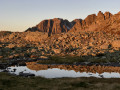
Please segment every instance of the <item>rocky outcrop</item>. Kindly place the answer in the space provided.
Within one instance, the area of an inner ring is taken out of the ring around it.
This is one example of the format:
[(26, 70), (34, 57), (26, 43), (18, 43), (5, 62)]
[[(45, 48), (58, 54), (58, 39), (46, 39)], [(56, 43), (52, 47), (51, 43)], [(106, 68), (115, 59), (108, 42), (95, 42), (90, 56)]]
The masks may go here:
[(73, 28), (69, 31), (71, 32), (80, 30), (84, 30), (84, 29), (89, 27), (94, 21), (95, 23), (96, 17), (96, 15), (94, 14), (90, 15), (89, 15), (84, 19), (86, 20), (78, 19), (72, 21), (76, 23), (74, 25)]
[[(80, 32), (71, 32), (56, 34), (49, 37), (48, 38), (47, 33), (41, 32), (28, 32), (12, 33), (9, 35), (0, 37), (0, 47), (1, 53), (0, 51), (0, 56), (5, 55), (7, 55), (2, 53), (12, 52), (10, 56), (12, 56), (17, 57), (13, 55), (17, 54), (15, 53), (20, 54), (23, 56), (28, 56), (32, 58), (36, 57), (43, 55), (43, 56), (48, 55), (59, 55), (66, 56), (64, 55), (79, 56), (86, 56), (90, 55), (95, 56), (99, 53), (104, 53), (108, 52), (108, 54), (117, 50), (119, 50), (120, 46), (119, 44), (120, 40), (119, 41), (120, 37), (118, 34), (111, 33), (107, 33), (102, 31), (84, 31)], [(118, 54), (115, 54), (115, 58), (116, 56)]]
[(107, 32), (116, 33), (120, 34), (119, 27), (120, 29), (120, 13), (118, 13), (114, 15), (113, 16), (110, 12), (106, 12), (104, 13), (100, 11), (99, 11), (97, 15), (95, 14), (88, 15), (84, 20), (80, 19), (76, 19), (71, 22), (67, 21), (69, 20), (64, 20), (59, 18), (49, 19), (50, 20), (45, 20), (41, 22), (37, 25), (35, 27), (29, 28), (30, 29), (26, 30), (26, 32), (29, 31), (36, 32), (34, 31), (47, 32), (48, 34), (49, 37), (52, 34), (56, 34), (60, 33), (59, 34), (63, 32), (65, 32), (65, 33), (69, 31), (71, 32), (80, 31), (102, 31), (100, 30)]
[(112, 42), (112, 46), (115, 47), (116, 47), (120, 48), (120, 40), (116, 40)]
[(105, 19), (110, 19), (112, 16), (113, 15), (109, 12), (106, 12), (104, 13)]
[(94, 14), (90, 15), (88, 15), (86, 19), (85, 17), (85, 23), (86, 21), (85, 25), (88, 26), (92, 24), (94, 21), (95, 23), (96, 17), (96, 15)]
[[(115, 15), (113, 15), (109, 12), (105, 12), (104, 15), (100, 10), (97, 15), (93, 14), (89, 15), (83, 20), (81, 22), (77, 21), (74, 25), (73, 28), (71, 28), (70, 32), (79, 31), (85, 31), (83, 30), (88, 31), (97, 31), (95, 30), (99, 31), (103, 30), (101, 31), (112, 32), (113, 31), (114, 33), (113, 29), (118, 29), (118, 25), (117, 27), (118, 24), (116, 25), (112, 23), (117, 23), (118, 19), (117, 18), (119, 14)], [(112, 26), (114, 27), (111, 27)]]
[(100, 10), (97, 15), (97, 20), (101, 21), (106, 19), (105, 18), (105, 16), (104, 15)]
[(67, 20), (60, 19), (58, 18), (53, 18), (55, 19), (45, 20), (41, 22), (36, 26), (28, 29), (27, 31), (26, 29), (26, 33), (28, 31), (33, 31), (31, 32), (37, 31), (44, 32), (48, 32), (49, 36), (51, 34), (56, 34), (64, 32), (68, 32), (73, 26), (74, 25)]

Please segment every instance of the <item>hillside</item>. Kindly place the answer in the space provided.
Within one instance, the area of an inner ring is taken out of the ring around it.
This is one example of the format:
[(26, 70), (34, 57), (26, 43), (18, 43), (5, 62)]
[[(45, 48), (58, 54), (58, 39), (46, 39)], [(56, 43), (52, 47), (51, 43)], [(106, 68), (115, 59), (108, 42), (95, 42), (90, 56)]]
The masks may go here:
[(120, 51), (120, 37), (119, 33), (120, 29), (120, 13), (113, 15), (111, 13), (107, 12), (103, 14), (104, 13), (100, 12), (97, 15), (93, 14), (88, 16), (85, 20), (79, 19), (73, 20), (75, 21), (70, 22), (67, 20), (59, 19), (55, 18), (57, 19), (44, 20), (34, 27), (30, 28), (24, 32), (0, 32), (0, 54), (1, 62), (5, 60), (6, 59), (23, 59), (23, 60), (27, 58), (39, 58), (42, 56), (87, 56), (91, 56), (96, 59), (100, 57), (100, 58), (119, 62), (120, 60), (120, 55), (119, 57)]

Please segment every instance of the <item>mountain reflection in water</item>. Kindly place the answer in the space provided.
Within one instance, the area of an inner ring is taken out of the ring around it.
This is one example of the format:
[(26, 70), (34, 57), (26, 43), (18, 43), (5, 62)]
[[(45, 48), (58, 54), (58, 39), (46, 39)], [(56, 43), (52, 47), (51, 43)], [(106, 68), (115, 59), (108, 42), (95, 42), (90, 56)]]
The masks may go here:
[[(16, 67), (18, 66), (13, 67), (9, 67), (9, 69), (7, 69), (11, 72), (9, 73), (12, 73), (19, 75), (20, 72), (27, 73), (32, 73), (36, 75), (34, 76), (39, 76), (47, 78), (55, 78), (70, 77), (90, 77), (105, 78), (120, 78), (120, 67), (104, 66), (85, 66), (77, 65), (79, 66), (73, 65), (49, 65), (37, 64), (34, 62), (28, 62), (27, 64), (26, 62), (27, 66), (22, 66)], [(14, 70), (15, 68), (16, 70), (17, 71), (13, 72)]]

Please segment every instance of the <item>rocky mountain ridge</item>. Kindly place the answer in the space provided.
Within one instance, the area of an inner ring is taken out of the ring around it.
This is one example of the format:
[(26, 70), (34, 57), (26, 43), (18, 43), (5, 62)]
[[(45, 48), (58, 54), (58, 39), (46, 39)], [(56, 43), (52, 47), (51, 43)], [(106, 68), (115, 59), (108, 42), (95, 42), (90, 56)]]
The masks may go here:
[(118, 13), (114, 15), (109, 12), (102, 13), (100, 10), (97, 15), (95, 14), (88, 15), (84, 20), (80, 19), (76, 19), (71, 22), (67, 21), (69, 20), (65, 20), (58, 18), (51, 19), (47, 20), (44, 20), (37, 25), (31, 28), (29, 28), (25, 31), (27, 32), (28, 31), (36, 32), (34, 31), (47, 32), (49, 36), (52, 34), (57, 34), (65, 32), (69, 32), (70, 30), (70, 32), (83, 31), (83, 30), (86, 31), (97, 31), (95, 30), (99, 31), (104, 30), (102, 31), (110, 32), (119, 33), (119, 30), (118, 30), (120, 27), (120, 13)]
[(19, 58), (24, 57), (21, 59), (28, 58), (38, 58), (41, 56), (57, 56), (55, 55), (62, 56), (67, 56), (65, 55), (74, 56), (92, 56), (96, 58), (99, 54), (103, 56), (101, 58), (109, 60), (117, 60), (117, 62), (120, 62), (120, 32), (120, 13), (113, 15), (111, 13), (107, 12), (103, 14), (102, 12), (99, 12), (97, 16), (94, 14), (88, 16), (85, 20), (79, 19), (77, 19), (71, 22), (62, 19), (46, 20), (37, 25), (37, 26), (27, 30), (26, 32), (0, 32), (0, 58), (3, 59)]
[(34, 27), (27, 29), (26, 32), (29, 31), (36, 32), (34, 31), (47, 32), (48, 34), (48, 35), (61, 33), (64, 32), (68, 32), (73, 26), (74, 25), (67, 20), (65, 20), (58, 18), (53, 18), (55, 19), (44, 20)]

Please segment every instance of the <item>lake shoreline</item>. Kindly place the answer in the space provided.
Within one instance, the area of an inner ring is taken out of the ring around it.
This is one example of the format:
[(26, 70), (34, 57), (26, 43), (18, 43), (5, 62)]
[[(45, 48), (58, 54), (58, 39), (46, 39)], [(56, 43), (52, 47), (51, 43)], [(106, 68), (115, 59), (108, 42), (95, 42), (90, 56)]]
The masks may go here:
[(94, 90), (92, 89), (97, 90), (119, 90), (120, 88), (120, 84), (119, 86), (120, 80), (120, 78), (99, 78), (91, 77), (87, 78), (89, 77), (75, 78), (57, 78), (49, 79), (41, 77), (29, 77), (29, 78), (17, 76), (11, 75), (7, 73), (2, 73), (4, 72), (0, 73), (0, 89), (5, 90), (11, 89), (14, 90), (18, 89), (21, 90), (29, 90), (27, 89), (32, 90), (32, 89), (35, 90), (44, 89), (47, 90), (61, 90), (65, 89), (64, 90), (68, 89), (73, 90)]
[[(4, 69), (9, 66), (16, 66), (14, 65), (19, 66), (26, 66), (26, 63), (29, 62), (36, 62), (37, 64), (50, 65), (74, 65), (79, 66), (77, 65), (90, 66), (94, 66), (92, 65), (99, 66), (109, 66), (120, 67), (120, 63), (115, 62), (103, 63), (87, 62), (79, 62), (71, 64), (69, 63), (40, 63), (35, 60), (27, 61), (21, 60), (23, 61), (17, 61), (10, 63), (0, 63), (0, 69)], [(40, 60), (38, 61), (42, 61), (44, 60)]]

